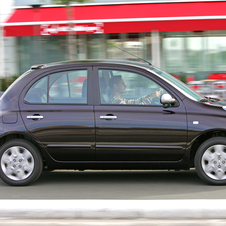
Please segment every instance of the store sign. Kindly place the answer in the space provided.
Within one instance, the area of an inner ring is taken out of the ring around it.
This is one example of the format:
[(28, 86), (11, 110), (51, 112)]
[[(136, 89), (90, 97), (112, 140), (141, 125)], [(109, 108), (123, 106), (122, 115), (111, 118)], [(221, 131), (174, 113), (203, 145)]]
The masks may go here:
[(104, 33), (104, 24), (102, 23), (94, 23), (92, 24), (81, 24), (83, 25), (76, 24), (64, 25), (66, 24), (60, 25), (62, 24), (43, 25), (41, 25), (41, 35), (65, 35), (69, 33), (70, 30), (76, 34), (99, 34)]

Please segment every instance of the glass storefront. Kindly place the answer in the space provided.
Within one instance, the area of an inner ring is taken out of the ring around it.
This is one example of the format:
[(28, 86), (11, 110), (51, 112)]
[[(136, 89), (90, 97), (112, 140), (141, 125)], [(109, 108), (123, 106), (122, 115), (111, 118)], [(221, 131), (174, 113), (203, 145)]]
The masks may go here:
[(164, 33), (162, 35), (162, 54), (165, 70), (171, 73), (176, 74), (188, 76), (195, 76), (195, 79), (198, 80), (204, 79), (212, 72), (226, 72), (226, 66), (225, 62), (226, 58), (226, 31), (206, 31), (204, 32), (186, 32)]
[(19, 73), (21, 74), (25, 71), (29, 69), (31, 65), (52, 62), (68, 60), (67, 37), (68, 36), (37, 36), (33, 37), (19, 37), (17, 38), (18, 56), (18, 65)]
[[(198, 32), (174, 32), (160, 33), (161, 61), (161, 68), (172, 74), (178, 75), (181, 77), (194, 76), (196, 80), (204, 79), (212, 72), (226, 72), (226, 31), (206, 31), (202, 32), (196, 31)], [(101, 59), (105, 58), (112, 59), (134, 59), (138, 57), (152, 62), (152, 46), (151, 33), (123, 33), (121, 34), (104, 34), (82, 35), (75, 35), (76, 41), (76, 45), (77, 59)], [(20, 74), (29, 69), (31, 65), (36, 64), (60, 61), (69, 60), (67, 36), (55, 36), (18, 37), (17, 37), (18, 68)]]

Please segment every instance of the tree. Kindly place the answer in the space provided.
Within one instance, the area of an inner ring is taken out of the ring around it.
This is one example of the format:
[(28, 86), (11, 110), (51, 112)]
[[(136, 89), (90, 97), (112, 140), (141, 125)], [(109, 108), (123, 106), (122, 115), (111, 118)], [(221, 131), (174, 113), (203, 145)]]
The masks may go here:
[(68, 47), (69, 59), (71, 60), (75, 60), (77, 59), (77, 55), (76, 40), (74, 34), (73, 28), (75, 24), (71, 21), (73, 21), (73, 11), (71, 6), (69, 5), (74, 2), (84, 3), (86, 1), (90, 1), (88, 0), (75, 0), (77, 1), (69, 0), (54, 0), (52, 1), (56, 4), (61, 4), (65, 5), (67, 11), (68, 27), (69, 27), (68, 34)]

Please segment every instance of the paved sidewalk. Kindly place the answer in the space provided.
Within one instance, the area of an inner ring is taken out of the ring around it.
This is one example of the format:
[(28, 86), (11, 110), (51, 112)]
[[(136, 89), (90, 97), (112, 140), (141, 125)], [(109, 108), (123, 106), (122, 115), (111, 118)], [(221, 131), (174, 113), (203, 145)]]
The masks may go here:
[(226, 219), (226, 199), (218, 200), (151, 200), (4, 200), (3, 198), (0, 202), (0, 219), (79, 219), (115, 219), (125, 220), (144, 219), (169, 219), (174, 220), (191, 219)]

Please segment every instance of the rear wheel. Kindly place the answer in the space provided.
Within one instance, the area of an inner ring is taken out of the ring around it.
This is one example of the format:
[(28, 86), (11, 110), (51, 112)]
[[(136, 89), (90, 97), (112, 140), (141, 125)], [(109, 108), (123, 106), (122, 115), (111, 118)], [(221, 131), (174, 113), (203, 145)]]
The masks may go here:
[(206, 141), (201, 145), (197, 151), (195, 158), (195, 165), (196, 171), (199, 176), (201, 179), (209, 184), (217, 185), (221, 185), (226, 184), (226, 138), (220, 137), (216, 137), (210, 139)]
[(19, 140), (13, 140), (6, 143), (0, 148), (0, 176), (3, 181), (10, 185), (14, 185), (19, 186), (27, 185), (34, 182), (40, 175), (42, 171), (43, 165), (42, 159), (40, 154), (37, 148), (30, 142), (18, 139)]

